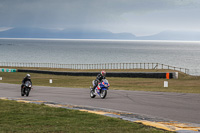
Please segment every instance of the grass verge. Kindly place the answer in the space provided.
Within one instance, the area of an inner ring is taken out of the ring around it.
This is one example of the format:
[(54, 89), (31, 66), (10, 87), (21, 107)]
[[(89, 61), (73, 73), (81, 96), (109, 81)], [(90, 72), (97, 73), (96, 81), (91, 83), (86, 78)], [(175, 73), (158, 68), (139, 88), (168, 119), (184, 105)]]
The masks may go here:
[[(108, 89), (121, 90), (128, 90), (147, 91), (151, 91), (170, 92), (191, 93), (200, 93), (200, 77), (187, 75), (179, 72), (179, 79), (168, 79), (170, 80), (165, 79), (147, 78), (128, 78), (110, 77), (106, 78), (108, 79), (110, 84), (110, 88)], [(64, 76), (56, 75), (42, 74), (30, 73), (33, 84), (33, 85), (42, 86), (66, 87), (79, 88), (88, 88), (92, 85), (91, 81), (95, 79), (97, 77), (93, 76), (90, 77), (86, 76)], [(0, 80), (0, 83), (4, 83), (21, 84), (21, 82), (26, 73), (18, 73), (20, 72), (12, 73), (6, 73), (0, 72), (0, 77), (4, 78), (2, 79), (4, 80)], [(143, 72), (141, 71), (150, 72), (169, 72), (174, 70), (139, 70), (135, 69), (133, 70), (121, 70), (122, 72), (126, 71), (131, 72)], [(56, 71), (65, 71), (68, 69), (51, 69), (49, 70)], [(164, 81), (168, 81), (168, 88), (164, 87)], [(49, 85), (49, 79), (53, 79), (53, 83)], [(120, 71), (118, 70), (106, 70), (109, 72), (114, 71)], [(45, 68), (38, 68), (36, 69), (42, 70)], [(86, 70), (75, 70), (78, 71), (88, 71)], [(92, 71), (101, 71), (99, 70), (89, 70)], [(22, 68), (25, 69), (27, 68)]]
[(134, 123), (127, 121), (123, 121), (116, 118), (112, 118), (100, 115), (83, 112), (75, 110), (64, 109), (60, 108), (55, 108), (49, 107), (45, 105), (40, 105), (23, 103), (19, 103), (15, 101), (0, 100), (0, 132), (18, 132), (22, 133), (35, 132), (33, 133), (40, 132), (71, 132), (73, 133), (78, 132), (99, 133), (97, 132), (112, 133), (130, 132), (137, 133), (170, 133), (167, 131), (161, 130), (139, 124)]

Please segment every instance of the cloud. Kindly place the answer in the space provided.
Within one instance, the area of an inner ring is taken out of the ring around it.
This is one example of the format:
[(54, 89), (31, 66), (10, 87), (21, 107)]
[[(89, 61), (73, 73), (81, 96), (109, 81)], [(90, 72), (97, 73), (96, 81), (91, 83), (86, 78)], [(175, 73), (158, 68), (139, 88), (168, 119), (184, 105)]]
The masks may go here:
[[(0, 27), (23, 27), (21, 26), (29, 27), (60, 28), (67, 28), (71, 27), (82, 28), (97, 28), (108, 29), (114, 32), (130, 32), (134, 33), (134, 29), (130, 29), (130, 27), (144, 27), (148, 30), (156, 26), (161, 28), (169, 26), (169, 28), (173, 28), (172, 24), (180, 26), (182, 20), (182, 27), (190, 24), (194, 20), (199, 23), (200, 16), (197, 14), (200, 10), (200, 0), (55, 0), (14, 0), (0, 0), (0, 15), (1, 19), (0, 23)], [(144, 29), (140, 30), (144, 32)]]

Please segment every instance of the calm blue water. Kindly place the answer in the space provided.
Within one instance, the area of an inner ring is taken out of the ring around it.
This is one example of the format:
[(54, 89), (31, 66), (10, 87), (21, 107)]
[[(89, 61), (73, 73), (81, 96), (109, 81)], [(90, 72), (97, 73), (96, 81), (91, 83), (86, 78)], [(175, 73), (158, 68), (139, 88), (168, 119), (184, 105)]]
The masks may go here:
[(200, 42), (196, 42), (158, 41), (123, 41), (101, 40), (68, 40), (36, 39), (0, 39), (0, 62), (26, 62), (49, 63), (76, 64), (101, 63), (161, 63), (173, 66), (186, 68), (190, 69), (190, 74), (196, 74), (200, 75)]

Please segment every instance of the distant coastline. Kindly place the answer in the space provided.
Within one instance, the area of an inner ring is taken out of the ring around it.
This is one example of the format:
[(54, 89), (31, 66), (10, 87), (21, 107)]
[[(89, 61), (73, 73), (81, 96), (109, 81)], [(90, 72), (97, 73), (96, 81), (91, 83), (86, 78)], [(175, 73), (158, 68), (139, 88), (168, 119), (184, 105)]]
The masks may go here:
[(27, 28), (21, 27), (23, 28), (14, 28), (3, 31), (0, 31), (0, 38), (16, 38), (14, 39), (21, 38), (29, 38), (34, 39), (32, 38), (41, 39), (79, 39), (83, 40), (88, 39), (94, 40), (98, 39), (99, 40), (103, 39), (108, 40), (148, 40), (146, 41), (153, 40), (164, 40), (169, 41), (167, 40), (174, 41), (200, 41), (200, 32), (188, 31), (164, 31), (153, 35), (145, 36), (137, 36), (131, 33), (113, 33), (109, 31), (103, 30), (89, 30), (73, 29), (56, 30), (37, 28)]
[(195, 40), (190, 41), (186, 40), (128, 40), (128, 39), (126, 40), (122, 39), (124, 40), (116, 39), (72, 39), (56, 38), (1, 38), (0, 36), (0, 41), (1, 39), (4, 40), (2, 39), (6, 40), (10, 39), (15, 40), (64, 40), (79, 41), (116, 41), (117, 43), (117, 41), (121, 42), (119, 41), (126, 42), (130, 42), (128, 41), (133, 42), (191, 42), (196, 43), (194, 42), (199, 43), (200, 41), (200, 40), (195, 41)]

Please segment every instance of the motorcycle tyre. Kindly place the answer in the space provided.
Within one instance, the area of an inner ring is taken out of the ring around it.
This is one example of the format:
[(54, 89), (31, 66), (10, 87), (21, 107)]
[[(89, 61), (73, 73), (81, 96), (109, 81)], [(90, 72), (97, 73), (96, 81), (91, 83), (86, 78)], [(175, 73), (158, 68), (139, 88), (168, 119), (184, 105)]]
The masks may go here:
[(26, 94), (27, 98), (29, 95), (30, 89), (27, 88)]
[[(105, 98), (107, 94), (107, 90), (101, 90), (100, 96), (102, 100), (103, 99)], [(105, 92), (105, 94), (103, 96), (102, 93)]]
[(21, 96), (24, 96), (23, 88), (21, 88)]
[(92, 89), (90, 92), (90, 96), (91, 98), (95, 98), (96, 96), (93, 91)]

